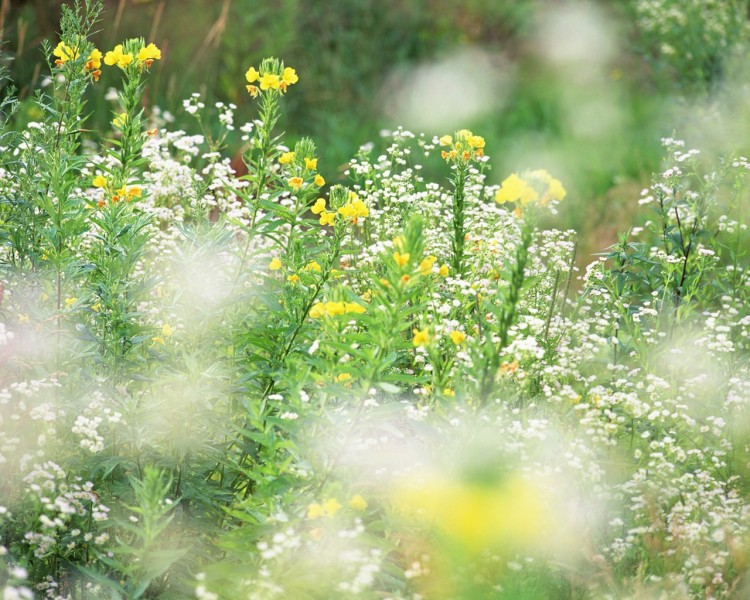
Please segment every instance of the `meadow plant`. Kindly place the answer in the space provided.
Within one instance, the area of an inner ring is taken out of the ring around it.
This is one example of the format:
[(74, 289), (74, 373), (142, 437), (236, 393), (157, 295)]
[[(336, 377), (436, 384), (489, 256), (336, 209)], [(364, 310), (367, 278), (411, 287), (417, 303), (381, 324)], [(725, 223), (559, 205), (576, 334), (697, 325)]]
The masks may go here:
[[(492, 178), (485, 140), (468, 130), (426, 136), (401, 129), (383, 132), (384, 153), (363, 145), (345, 168), (346, 184), (325, 185), (332, 172), (309, 137), (291, 142), (277, 129), (288, 97), (306, 77), (273, 57), (247, 69), (244, 84), (258, 117), (240, 124), (233, 105), (207, 105), (197, 93), (183, 103), (203, 134), (173, 131), (143, 103), (151, 65), (162, 56), (154, 42), (131, 38), (102, 54), (86, 40), (102, 5), (79, 1), (65, 9), (50, 91), (37, 95), (43, 118), (25, 130), (5, 134), (0, 205), (0, 579), (4, 598), (496, 598), (740, 597), (747, 592), (750, 339), (746, 158), (728, 155), (715, 162), (674, 137), (664, 140), (665, 165), (639, 199), (646, 219), (579, 273), (575, 232), (550, 228), (567, 194), (562, 182), (542, 168)], [(95, 94), (101, 69), (121, 75), (111, 126), (91, 148), (80, 143), (86, 89)], [(244, 173), (235, 172), (225, 147), (234, 128), (242, 132)], [(442, 156), (445, 184), (427, 179), (421, 164)]]

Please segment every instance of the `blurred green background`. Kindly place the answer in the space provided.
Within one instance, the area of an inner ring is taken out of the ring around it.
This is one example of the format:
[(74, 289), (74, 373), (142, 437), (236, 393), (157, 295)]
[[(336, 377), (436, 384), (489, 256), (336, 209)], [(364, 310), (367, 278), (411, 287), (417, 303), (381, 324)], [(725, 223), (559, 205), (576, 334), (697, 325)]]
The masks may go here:
[[(104, 52), (127, 37), (142, 36), (161, 47), (163, 59), (154, 65), (147, 102), (171, 112), (177, 121), (169, 127), (196, 131), (196, 122), (182, 111), (182, 100), (197, 90), (209, 107), (215, 100), (237, 104), (236, 124), (255, 118), (254, 106), (244, 87), (244, 71), (267, 56), (277, 56), (296, 68), (301, 80), (287, 95), (282, 125), (291, 143), (305, 134), (319, 145), (321, 171), (331, 184), (341, 178), (344, 165), (360, 145), (372, 140), (378, 145), (379, 131), (402, 125), (416, 132), (443, 134), (465, 126), (486, 137), (492, 164), (491, 181), (498, 184), (510, 171), (545, 167), (564, 183), (570, 192), (555, 225), (580, 230), (582, 258), (616, 241), (616, 231), (632, 224), (640, 190), (660, 166), (660, 137), (671, 134), (700, 136), (717, 102), (728, 120), (744, 115), (732, 58), (743, 54), (747, 37), (748, 0), (305, 0), (108, 0), (95, 42)], [(44, 38), (55, 43), (60, 0), (2, 0), (0, 11), (4, 56), (24, 103), (14, 126), (21, 128), (36, 115), (29, 95), (43, 83), (47, 66), (39, 45)], [(106, 70), (89, 101), (93, 129), (107, 130), (113, 106), (103, 99), (107, 88), (117, 84), (117, 70)], [(742, 128), (727, 126), (723, 137), (707, 141), (719, 146), (743, 141)], [(445, 167), (437, 161), (426, 166), (430, 177), (446, 177)], [(239, 137), (228, 139), (227, 155), (236, 155), (240, 148)]]

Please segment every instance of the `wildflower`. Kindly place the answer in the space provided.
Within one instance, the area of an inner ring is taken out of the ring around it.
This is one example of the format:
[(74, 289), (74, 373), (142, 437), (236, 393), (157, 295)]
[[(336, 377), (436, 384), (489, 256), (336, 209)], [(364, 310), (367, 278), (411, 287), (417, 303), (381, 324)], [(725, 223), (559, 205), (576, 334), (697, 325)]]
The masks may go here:
[(311, 208), (311, 212), (314, 214), (321, 214), (325, 210), (326, 202), (325, 198), (318, 198), (314, 204)]
[(92, 185), (97, 188), (103, 188), (107, 186), (107, 181), (105, 177), (101, 175), (97, 175), (92, 181)]
[(271, 89), (275, 90), (279, 89), (281, 85), (281, 81), (278, 75), (270, 73), (266, 73), (260, 76), (260, 90), (265, 91)]
[(332, 212), (325, 211), (321, 213), (319, 222), (321, 226), (329, 225), (332, 226), (334, 225), (335, 214), (336, 213)]
[(434, 256), (430, 256), (423, 259), (420, 263), (420, 271), (423, 276), (427, 276), (431, 274), (436, 257)]
[(173, 334), (173, 328), (168, 324), (164, 324), (161, 329), (161, 335), (166, 338), (167, 337), (171, 337)]
[(118, 129), (123, 129), (127, 121), (128, 116), (126, 112), (122, 112), (117, 115), (112, 121), (113, 126)]
[(309, 170), (316, 170), (317, 166), (317, 158), (305, 158), (304, 160), (305, 164), (305, 168)]
[(414, 328), (412, 332), (413, 334), (413, 343), (415, 347), (421, 347), (425, 346), (430, 342), (429, 329), (427, 328), (420, 330)]
[(467, 140), (468, 144), (473, 148), (478, 149), (483, 149), (485, 146), (485, 142), (484, 138), (480, 136), (470, 135)]
[(464, 342), (466, 338), (466, 334), (461, 331), (455, 330), (450, 332), (450, 338), (453, 344), (457, 346)]
[(30, 321), (30, 317), (26, 314), (19, 314), (18, 317), (18, 323), (21, 324), (28, 324)]
[(288, 164), (292, 162), (294, 160), (295, 154), (293, 151), (289, 151), (281, 154), (279, 158), (279, 163), (282, 164)]
[(351, 374), (347, 373), (343, 373), (335, 377), (334, 381), (338, 383), (341, 383), (346, 382), (351, 380), (352, 378)]
[(133, 62), (133, 53), (123, 53), (123, 44), (117, 44), (113, 50), (106, 53), (104, 57), (104, 61), (106, 65), (111, 66), (116, 65), (122, 69), (123, 69)]
[(312, 306), (309, 312), (310, 318), (315, 319), (322, 317), (326, 314), (326, 308), (324, 304), (319, 302)]
[(302, 178), (300, 177), (293, 177), (289, 179), (288, 183), (291, 188), (296, 191), (300, 189), (304, 182)]
[(358, 197), (355, 193), (348, 203), (341, 207), (340, 207), (338, 212), (343, 216), (350, 219), (352, 223), (357, 223), (359, 218), (369, 216), (369, 210), (363, 201)]
[(361, 495), (357, 494), (350, 499), (348, 505), (353, 509), (359, 511), (364, 511), (368, 506), (367, 502)]
[(325, 306), (327, 316), (332, 316), (343, 315), (346, 311), (346, 307), (344, 302), (338, 302), (328, 301)]
[(58, 67), (70, 60), (76, 60), (80, 55), (77, 49), (73, 49), (66, 44), (64, 42), (60, 41), (53, 51), (53, 55), (57, 57), (55, 63)]
[(501, 187), (496, 194), (495, 200), (500, 204), (508, 202), (520, 202), (523, 206), (538, 199), (538, 193), (520, 177), (514, 173), (509, 176), (502, 182)]
[(326, 515), (325, 511), (321, 505), (317, 503), (313, 503), (308, 506), (307, 518), (313, 520), (318, 519)]
[(140, 62), (145, 64), (147, 68), (150, 67), (154, 60), (161, 59), (161, 52), (159, 48), (153, 43), (149, 43), (147, 46), (143, 47), (139, 50), (137, 58)]
[(295, 69), (290, 67), (285, 67), (282, 74), (281, 79), (280, 87), (283, 93), (285, 92), (288, 86), (297, 83), (299, 79)]
[(271, 270), (277, 270), (282, 268), (282, 263), (280, 259), (276, 257), (274, 258), (273, 258), (268, 267)]
[(319, 263), (315, 261), (312, 261), (306, 265), (303, 270), (308, 271), (321, 272), (321, 267)]
[(453, 139), (451, 135), (444, 135), (439, 138), (439, 142), (441, 146), (448, 146), (452, 145), (453, 141)]
[(142, 193), (141, 188), (137, 186), (134, 186), (127, 189), (127, 194), (128, 200), (131, 200), (135, 198), (141, 198)]
[(165, 341), (163, 337), (159, 336), (156, 336), (152, 337), (152, 342), (163, 345), (165, 344)]
[(102, 305), (99, 301), (91, 306), (91, 310), (98, 313), (99, 312), (100, 312), (102, 308)]
[(65, 306), (66, 308), (70, 308), (79, 300), (75, 297), (69, 297), (65, 299)]
[(442, 277), (447, 277), (449, 274), (449, 269), (448, 265), (445, 264), (440, 267), (438, 274)]
[(294, 274), (287, 276), (287, 281), (293, 284), (298, 283), (300, 279), (298, 275)]
[(152, 137), (158, 133), (158, 128), (154, 128), (146, 131), (147, 135), (150, 137)]
[(362, 314), (366, 312), (366, 308), (358, 303), (345, 302), (344, 304), (346, 313)]
[(315, 178), (314, 179), (314, 184), (319, 187), (321, 187), (325, 185), (325, 180), (320, 174), (316, 174)]
[(502, 375), (514, 373), (519, 367), (519, 362), (515, 360), (510, 363), (506, 362), (501, 365), (498, 372)]
[(85, 65), (85, 69), (89, 71), (93, 77), (94, 81), (98, 81), (101, 74), (101, 66), (102, 52), (95, 48), (89, 55), (87, 61)]
[(323, 505), (323, 509), (328, 517), (333, 517), (343, 506), (334, 498), (326, 500)]
[(402, 267), (408, 264), (410, 259), (410, 253), (404, 253), (396, 252), (393, 254), (393, 258), (397, 265), (397, 266)]
[(250, 67), (245, 74), (246, 79), (249, 84), (256, 82), (260, 78), (260, 74), (254, 67)]
[(447, 397), (455, 397), (455, 391), (451, 388), (447, 387), (443, 389), (443, 394)]

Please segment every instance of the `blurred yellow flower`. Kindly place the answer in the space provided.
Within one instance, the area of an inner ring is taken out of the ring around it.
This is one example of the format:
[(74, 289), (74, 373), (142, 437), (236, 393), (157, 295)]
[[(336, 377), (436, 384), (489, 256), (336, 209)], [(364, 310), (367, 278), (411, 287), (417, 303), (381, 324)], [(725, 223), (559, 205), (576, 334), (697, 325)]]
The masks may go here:
[(444, 264), (440, 268), (438, 272), (441, 277), (446, 277), (448, 276), (450, 271), (448, 265)]
[(293, 284), (298, 283), (300, 279), (298, 275), (294, 274), (287, 276), (287, 281)]
[(436, 256), (429, 256), (425, 258), (420, 262), (420, 271), (423, 276), (427, 276), (432, 274), (433, 266), (436, 260)]
[(327, 316), (343, 315), (346, 311), (346, 307), (344, 302), (335, 302), (331, 301), (326, 303), (325, 307)]
[(351, 380), (352, 378), (351, 374), (347, 373), (342, 373), (334, 378), (334, 381), (340, 383), (346, 382)]
[(412, 332), (413, 334), (413, 345), (416, 347), (422, 347), (427, 345), (430, 341), (429, 329), (427, 328), (420, 330), (414, 328)]
[(346, 313), (362, 314), (366, 312), (366, 308), (358, 303), (344, 302)]
[(289, 179), (288, 183), (291, 188), (295, 191), (299, 190), (302, 186), (304, 182), (302, 178), (300, 177), (293, 177)]
[(453, 344), (457, 346), (464, 342), (466, 338), (466, 336), (464, 332), (456, 330), (450, 332), (450, 338)]
[(282, 268), (282, 261), (278, 258), (276, 257), (275, 256), (269, 264), (268, 268), (271, 270), (277, 270)]
[(319, 221), (320, 225), (324, 226), (327, 225), (334, 226), (335, 214), (336, 213), (332, 212), (325, 211), (321, 213)]
[(332, 498), (327, 500), (323, 504), (323, 508), (327, 516), (332, 517), (343, 507), (336, 499)]
[(317, 158), (305, 158), (304, 160), (305, 164), (305, 168), (309, 170), (315, 170), (317, 167)]
[(519, 202), (524, 205), (534, 201), (538, 199), (538, 193), (515, 173), (509, 176), (502, 182), (501, 187), (496, 194), (495, 200), (501, 204), (508, 202)]
[(310, 318), (315, 319), (322, 317), (326, 314), (326, 309), (324, 303), (318, 302), (312, 306), (309, 312)]
[(392, 256), (398, 267), (402, 267), (408, 264), (410, 259), (410, 253), (405, 253), (395, 252)]
[(168, 324), (164, 324), (161, 329), (161, 335), (166, 338), (167, 337), (171, 337), (173, 334), (173, 328)]
[(314, 184), (319, 187), (321, 187), (325, 185), (325, 180), (320, 174), (316, 174), (315, 178), (314, 179)]
[(295, 154), (293, 151), (289, 151), (281, 154), (279, 158), (279, 163), (282, 164), (288, 164), (292, 162), (294, 160)]
[(319, 263), (315, 261), (311, 261), (305, 266), (303, 270), (308, 271), (321, 272), (321, 267)]
[(367, 501), (360, 495), (358, 494), (354, 496), (349, 500), (349, 506), (353, 509), (359, 511), (364, 511), (368, 506)]
[(105, 177), (101, 175), (97, 175), (92, 181), (92, 185), (97, 188), (103, 188), (107, 186), (107, 181)]
[(311, 212), (314, 214), (321, 214), (325, 210), (326, 204), (326, 200), (323, 198), (318, 198), (314, 204), (311, 208)]

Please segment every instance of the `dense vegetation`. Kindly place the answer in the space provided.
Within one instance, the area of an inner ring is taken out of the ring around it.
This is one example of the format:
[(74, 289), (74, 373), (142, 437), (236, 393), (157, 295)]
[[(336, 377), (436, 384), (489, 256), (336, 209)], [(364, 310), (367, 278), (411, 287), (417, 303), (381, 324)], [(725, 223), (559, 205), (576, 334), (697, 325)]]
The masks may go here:
[[(250, 59), (226, 51), (213, 89), (184, 94), (178, 124), (153, 103), (168, 49), (157, 36), (98, 41), (126, 17), (95, 0), (63, 4), (58, 37), (42, 47), (50, 77), (34, 91), (5, 86), (0, 151), (0, 581), (4, 598), (640, 598), (745, 598), (750, 512), (750, 244), (741, 67), (731, 60), (747, 40), (746, 3), (687, 0), (638, 0), (620, 9), (637, 23), (636, 56), (651, 68), (649, 89), (621, 104), (617, 81), (647, 81), (613, 63), (612, 47), (592, 58), (587, 42), (603, 43), (602, 5), (570, 3), (541, 15), (535, 2), (468, 3), (462, 19), (443, 22), (441, 45), (455, 32), (503, 19), (502, 40), (517, 40), (519, 61), (538, 61), (539, 97), (518, 84), (500, 121), (470, 110), (463, 125), (435, 108), (422, 134), (393, 124), (371, 144), (338, 113), (340, 148), (356, 147), (339, 170), (335, 152), (304, 135), (309, 90), (332, 89), (323, 47), (306, 46), (307, 61), (292, 61), (279, 35), (277, 58)], [(374, 3), (341, 2), (337, 13), (292, 2), (267, 11), (296, 15), (309, 27), (351, 17), (351, 29), (328, 34), (337, 45), (370, 25), (353, 17), (373, 14)], [(626, 196), (631, 207), (610, 213), (623, 228), (617, 242), (588, 255), (570, 224)], [(480, 69), (499, 91), (505, 70), (482, 53), (457, 51), (446, 81), (461, 80), (459, 69)], [(557, 108), (557, 131), (539, 142), (517, 118), (526, 107)], [(684, 111), (640, 116), (638, 106), (661, 106), (671, 94)], [(382, 22), (407, 29), (401, 12), (422, 5), (404, 2)], [(576, 167), (606, 174), (599, 189), (576, 176)], [(641, 186), (642, 179), (655, 143), (662, 162)], [(563, 42), (572, 22), (583, 45)], [(683, 124), (689, 140), (662, 132)], [(540, 46), (527, 54), (521, 42), (534, 38)], [(372, 85), (376, 76), (363, 64), (362, 79)], [(592, 163), (607, 143), (614, 153)], [(403, 55), (385, 58), (404, 69)]]

